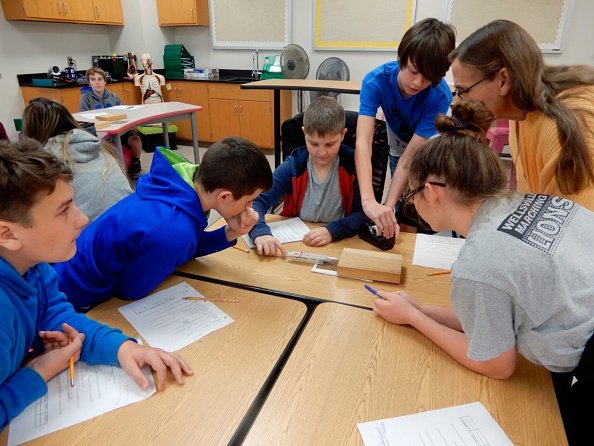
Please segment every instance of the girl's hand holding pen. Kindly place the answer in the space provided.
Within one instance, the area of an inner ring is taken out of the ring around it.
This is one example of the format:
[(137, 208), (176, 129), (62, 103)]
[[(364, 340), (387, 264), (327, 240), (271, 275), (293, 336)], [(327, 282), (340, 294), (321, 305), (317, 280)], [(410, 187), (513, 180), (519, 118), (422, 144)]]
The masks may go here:
[(400, 325), (410, 324), (415, 315), (420, 311), (420, 303), (418, 302), (407, 293), (402, 291), (394, 292), (385, 292), (379, 291), (374, 302), (373, 310), (380, 316), (389, 322)]

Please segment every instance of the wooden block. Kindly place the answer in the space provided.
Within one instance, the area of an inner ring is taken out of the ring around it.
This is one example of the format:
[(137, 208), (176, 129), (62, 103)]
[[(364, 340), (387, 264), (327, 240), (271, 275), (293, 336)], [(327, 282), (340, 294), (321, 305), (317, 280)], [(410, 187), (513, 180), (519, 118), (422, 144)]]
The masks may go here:
[(116, 113), (112, 114), (102, 115), (95, 116), (96, 120), (105, 121), (112, 121), (123, 120), (127, 119), (127, 114), (125, 113)]
[(99, 131), (108, 127), (113, 123), (110, 121), (95, 121), (94, 125), (96, 130)]
[(339, 260), (337, 267), (337, 273), (339, 277), (346, 277), (364, 279), (394, 283), (400, 283), (401, 278), (402, 260), (402, 256), (398, 254), (348, 248), (344, 248)]

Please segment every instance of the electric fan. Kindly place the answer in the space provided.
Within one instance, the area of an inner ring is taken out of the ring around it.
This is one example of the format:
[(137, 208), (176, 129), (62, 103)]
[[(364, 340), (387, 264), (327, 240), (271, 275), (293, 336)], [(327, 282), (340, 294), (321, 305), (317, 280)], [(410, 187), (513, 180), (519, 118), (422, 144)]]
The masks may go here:
[[(350, 72), (347, 64), (341, 59), (337, 57), (331, 57), (324, 60), (318, 67), (316, 75), (316, 79), (321, 80), (331, 80), (348, 81), (350, 78)], [(330, 96), (335, 98), (339, 97), (339, 93), (328, 91), (312, 91), (310, 95), (311, 102), (320, 96)]]
[(306, 52), (302, 47), (296, 44), (290, 44), (285, 48), (281, 54), (281, 68), (283, 73), (286, 78), (295, 79), (305, 79), (309, 72), (309, 59)]

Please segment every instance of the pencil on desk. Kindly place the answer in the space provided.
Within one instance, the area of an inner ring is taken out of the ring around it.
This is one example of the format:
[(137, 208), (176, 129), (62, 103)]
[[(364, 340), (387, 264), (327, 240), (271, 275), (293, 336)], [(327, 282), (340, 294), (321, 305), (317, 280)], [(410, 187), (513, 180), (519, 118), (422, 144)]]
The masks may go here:
[(240, 301), (237, 299), (220, 299), (214, 298), (194, 297), (184, 297), (183, 300), (200, 301), (221, 302), (237, 303)]
[(449, 270), (439, 270), (441, 271), (436, 271), (426, 274), (429, 276), (446, 275), (451, 273), (451, 271)]
[[(69, 360), (69, 370), (70, 382), (70, 386), (73, 387), (75, 386), (75, 380), (74, 361), (74, 356), (71, 356)], [(69, 344), (73, 343), (72, 342), (72, 341), (73, 340), (69, 339)]]
[(249, 254), (249, 250), (244, 248), (239, 247), (235, 245), (231, 247), (233, 248)]

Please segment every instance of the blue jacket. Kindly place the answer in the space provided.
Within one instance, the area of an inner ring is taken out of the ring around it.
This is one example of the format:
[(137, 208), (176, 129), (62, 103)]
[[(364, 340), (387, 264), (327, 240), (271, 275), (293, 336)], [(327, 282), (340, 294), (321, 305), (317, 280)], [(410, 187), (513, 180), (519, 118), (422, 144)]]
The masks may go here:
[[(273, 172), (273, 185), (271, 189), (260, 194), (253, 203), (253, 208), (259, 213), (259, 221), (252, 229), (249, 234), (252, 239), (262, 235), (271, 235), (271, 231), (265, 221), (265, 215), (282, 197), (284, 201), (283, 210), (280, 215), (292, 217), (299, 216), (308, 181), (307, 163), (309, 155), (306, 147), (301, 147), (294, 150), (291, 155)], [(344, 217), (329, 223), (325, 226), (331, 234), (333, 242), (357, 234), (362, 223), (367, 220), (362, 208), (358, 186), (355, 175), (354, 150), (346, 145), (341, 145), (338, 155), (339, 159), (338, 173), (339, 179), (339, 187), (343, 203)]]
[(141, 177), (137, 184), (136, 192), (118, 202), (82, 231), (77, 241), (77, 253), (70, 261), (54, 265), (58, 275), (60, 288), (77, 309), (86, 310), (114, 296), (124, 299), (138, 299), (148, 294), (178, 266), (195, 257), (209, 254), (232, 246), (235, 242), (228, 242), (225, 233), (225, 227), (209, 232), (204, 231), (207, 226), (207, 219), (195, 189), (179, 175), (172, 165), (190, 165), (183, 157), (169, 150), (159, 148), (154, 155), (150, 173)]
[(112, 329), (89, 319), (85, 316), (75, 312), (74, 308), (66, 300), (64, 294), (58, 291), (56, 272), (47, 264), (39, 264), (33, 267), (22, 276), (5, 260), (0, 256), (0, 430), (19, 414), (30, 404), (47, 393), (47, 385), (43, 378), (31, 368), (22, 364), (25, 358), (43, 353), (43, 345), (38, 335), (38, 331), (61, 331), (61, 324), (66, 322), (80, 332), (85, 334), (80, 359), (86, 362), (118, 365), (117, 352), (122, 343), (130, 338), (123, 335), (120, 330)]

